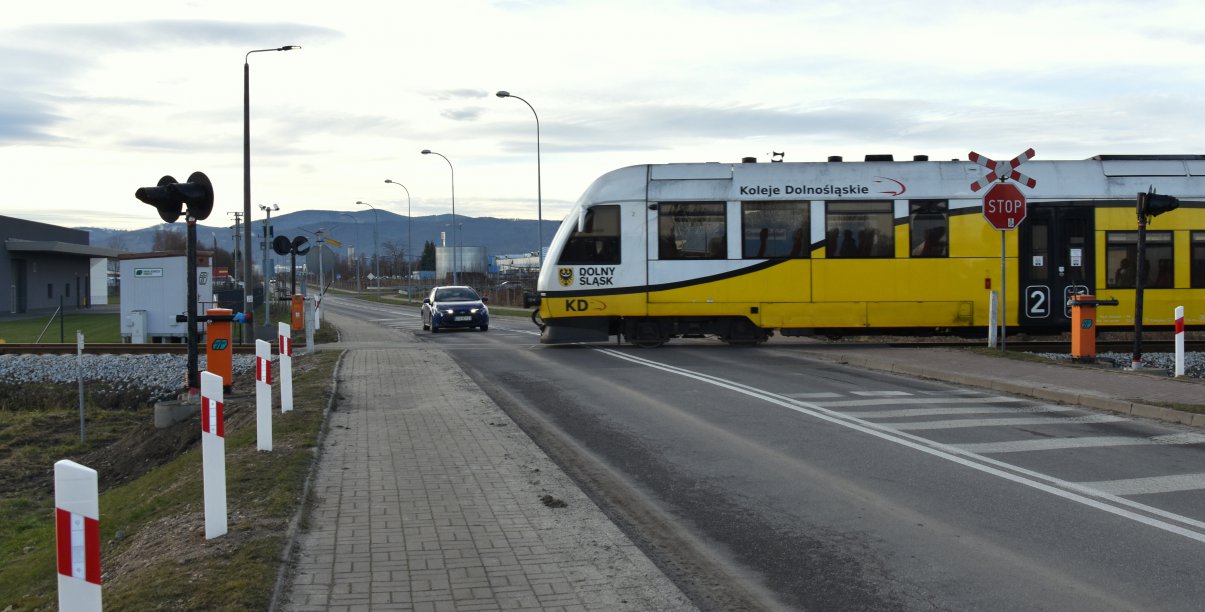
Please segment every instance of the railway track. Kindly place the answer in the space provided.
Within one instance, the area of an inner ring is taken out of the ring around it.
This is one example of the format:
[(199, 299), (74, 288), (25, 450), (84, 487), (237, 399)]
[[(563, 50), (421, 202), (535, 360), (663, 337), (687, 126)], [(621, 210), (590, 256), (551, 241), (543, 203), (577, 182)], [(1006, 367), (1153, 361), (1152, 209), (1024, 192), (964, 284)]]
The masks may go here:
[[(847, 348), (851, 346), (868, 346), (902, 348), (950, 347), (959, 348), (986, 347), (986, 342), (982, 340), (971, 341), (965, 340), (929, 340), (925, 341), (911, 340), (882, 340), (861, 342), (847, 341), (837, 341), (809, 344), (809, 348), (829, 346), (840, 348)], [(1067, 340), (1021, 340), (1007, 339), (1006, 346), (1007, 351), (1038, 353), (1071, 353), (1071, 342)], [(1096, 353), (1114, 352), (1129, 353), (1134, 349), (1134, 341), (1103, 341), (1097, 340), (1096, 345)], [(1144, 340), (1141, 349), (1143, 353), (1174, 353), (1174, 341), (1158, 341)], [(1191, 341), (1186, 343), (1185, 351), (1198, 352), (1205, 351), (1205, 341)]]
[[(84, 354), (183, 354), (187, 352), (187, 343), (132, 344), (126, 343), (87, 343), (84, 349)], [(75, 343), (0, 343), (0, 354), (43, 354), (52, 355), (75, 354), (77, 348)], [(254, 354), (255, 348), (253, 344), (245, 345), (233, 344), (232, 351), (239, 354)], [(198, 351), (203, 353), (205, 349), (203, 344), (198, 346)]]
[[(912, 340), (832, 341), (809, 344), (812, 349), (827, 346), (837, 348), (847, 348), (851, 346), (884, 346), (897, 348), (982, 347), (986, 345), (984, 341), (930, 339), (925, 341)], [(157, 344), (101, 343), (92, 343), (85, 346), (85, 354), (182, 354), (187, 352), (187, 345), (182, 343)], [(0, 343), (0, 354), (73, 354), (77, 351), (75, 343)], [(1020, 352), (1070, 353), (1070, 342), (1065, 340), (1017, 340), (1009, 339), (1006, 343), (1006, 350)], [(1132, 341), (1098, 341), (1096, 345), (1097, 353), (1112, 352), (1130, 353), (1134, 349)], [(1157, 341), (1143, 340), (1142, 353), (1174, 352), (1173, 341)], [(1205, 341), (1191, 341), (1186, 343), (1186, 350), (1192, 352), (1205, 351)], [(254, 345), (233, 344), (233, 352), (241, 354), (254, 354)], [(198, 350), (205, 350), (203, 345)]]

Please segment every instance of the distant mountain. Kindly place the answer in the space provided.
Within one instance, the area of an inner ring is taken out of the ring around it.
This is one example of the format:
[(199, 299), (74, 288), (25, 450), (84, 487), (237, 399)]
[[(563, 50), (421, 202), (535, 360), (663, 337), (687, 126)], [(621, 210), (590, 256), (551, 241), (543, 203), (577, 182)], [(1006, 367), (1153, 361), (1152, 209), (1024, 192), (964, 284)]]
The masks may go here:
[[(346, 246), (355, 246), (361, 254), (371, 256), (374, 252), (374, 210), (334, 211), (308, 210), (272, 216), (273, 235), (306, 236), (313, 240), (314, 232), (321, 230)], [(460, 245), (485, 247), (486, 255), (517, 254), (535, 252), (538, 221), (457, 215)], [(425, 241), (433, 241), (438, 246), (442, 245), (440, 232), (447, 232), (446, 242), (449, 247), (452, 243), (451, 214), (415, 217), (408, 222), (407, 217), (379, 209), (375, 214), (377, 221), (377, 246), (383, 255), (391, 251), (385, 244), (391, 242), (399, 251), (407, 248), (407, 226), (414, 254), (420, 254)], [(126, 252), (150, 252), (155, 232), (165, 229), (183, 233), (186, 229), (183, 221), (172, 224), (158, 224), (136, 230), (119, 230), (90, 227), (76, 228), (90, 232), (90, 244)], [(212, 247), (213, 243), (226, 250), (233, 250), (234, 236), (233, 224), (224, 226), (197, 224), (197, 235), (200, 248)], [(252, 223), (252, 250), (259, 253), (264, 221), (261, 217)], [(560, 222), (544, 219), (542, 235), (545, 247), (550, 242)]]

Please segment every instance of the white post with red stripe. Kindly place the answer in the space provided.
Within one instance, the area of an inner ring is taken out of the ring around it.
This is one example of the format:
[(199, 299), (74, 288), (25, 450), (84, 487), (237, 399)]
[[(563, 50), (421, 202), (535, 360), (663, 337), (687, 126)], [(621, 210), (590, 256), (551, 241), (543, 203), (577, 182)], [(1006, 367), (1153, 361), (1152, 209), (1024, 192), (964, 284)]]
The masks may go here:
[(1174, 377), (1181, 377), (1185, 375), (1185, 349), (1184, 310), (1184, 306), (1177, 306), (1174, 311), (1175, 319), (1175, 335), (1174, 339), (1175, 353), (1175, 364)]
[(68, 460), (60, 460), (54, 464), (55, 481), (56, 531), (58, 579), (58, 598), (60, 610), (98, 611), (102, 610), (100, 555), (98, 477), (95, 470)]
[(201, 373), (201, 410), (205, 528), (206, 539), (212, 539), (226, 534), (228, 530), (224, 433), (224, 405), (223, 378), (219, 375), (206, 371)]
[(293, 345), (291, 335), (291, 326), (286, 323), (278, 323), (278, 346), (281, 405), (282, 413), (292, 411), (293, 407), (292, 364)]
[(263, 340), (256, 340), (256, 380), (257, 450), (266, 451), (272, 451), (271, 368), (271, 344)]

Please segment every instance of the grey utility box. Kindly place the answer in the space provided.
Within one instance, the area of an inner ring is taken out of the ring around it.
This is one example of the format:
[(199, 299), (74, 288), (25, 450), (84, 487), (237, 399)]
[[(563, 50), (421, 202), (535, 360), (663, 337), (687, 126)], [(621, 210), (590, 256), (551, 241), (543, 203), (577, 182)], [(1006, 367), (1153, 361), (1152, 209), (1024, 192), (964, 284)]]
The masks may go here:
[[(187, 323), (176, 321), (176, 315), (187, 314), (187, 258), (181, 252), (152, 252), (119, 255), (121, 331), (123, 342), (138, 342), (141, 336), (144, 342), (187, 342)], [(199, 316), (213, 304), (212, 257), (210, 252), (200, 252), (197, 257), (197, 289), (198, 303), (193, 306)]]

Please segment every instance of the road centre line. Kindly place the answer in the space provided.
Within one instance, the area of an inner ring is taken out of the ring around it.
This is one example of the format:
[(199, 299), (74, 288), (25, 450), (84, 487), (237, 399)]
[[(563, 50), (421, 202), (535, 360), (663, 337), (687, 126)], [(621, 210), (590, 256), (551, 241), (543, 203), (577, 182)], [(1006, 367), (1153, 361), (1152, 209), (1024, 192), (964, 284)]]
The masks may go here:
[(1205, 522), (1129, 500), (1118, 496), (1064, 480), (903, 432), (853, 416), (830, 410), (816, 404), (804, 402), (736, 382), (635, 356), (614, 349), (591, 347), (610, 356), (647, 367), (679, 375), (736, 392), (809, 416), (851, 429), (1043, 492), (1205, 544)]

